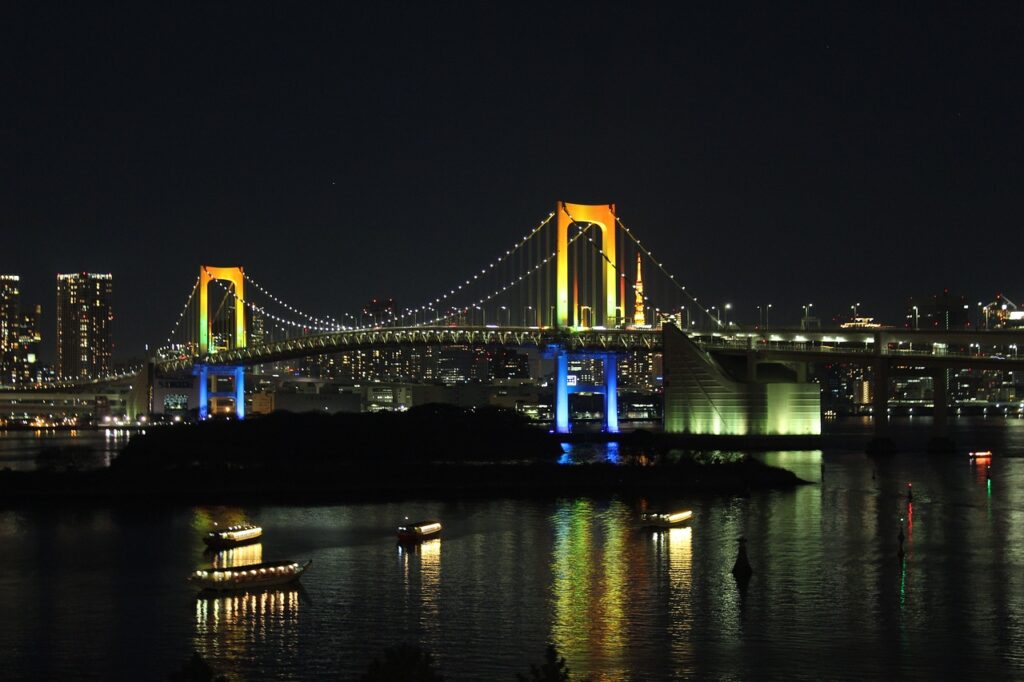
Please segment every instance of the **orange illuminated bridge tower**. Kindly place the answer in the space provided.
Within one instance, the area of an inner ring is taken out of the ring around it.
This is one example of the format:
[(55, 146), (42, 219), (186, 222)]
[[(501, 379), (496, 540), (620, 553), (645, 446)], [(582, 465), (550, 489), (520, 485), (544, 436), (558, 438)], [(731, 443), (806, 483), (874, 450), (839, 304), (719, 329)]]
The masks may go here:
[[(199, 319), (198, 340), (200, 360), (209, 354), (213, 320), (209, 314), (209, 286), (214, 280), (227, 282), (233, 287), (232, 292), (235, 299), (234, 312), (234, 347), (244, 347), (246, 343), (246, 329), (244, 275), (242, 267), (237, 266), (227, 267), (205, 266), (200, 266), (199, 281)], [(199, 378), (199, 419), (206, 419), (209, 415), (209, 402), (211, 398), (233, 398), (235, 405), (235, 413), (238, 419), (244, 419), (245, 413), (244, 366), (211, 365), (204, 362), (198, 362), (193, 368), (193, 374)], [(233, 376), (234, 384), (232, 391), (210, 391), (210, 379), (216, 381), (218, 376)]]
[[(570, 284), (569, 280), (570, 244), (570, 228), (574, 231), (574, 236), (585, 230), (590, 237), (595, 229), (600, 232), (601, 276), (599, 304), (605, 306), (602, 312), (591, 316), (591, 326), (617, 327), (621, 322), (618, 314), (622, 309), (619, 304), (619, 283), (616, 244), (617, 221), (614, 204), (587, 205), (563, 202), (557, 204), (556, 293), (556, 326), (565, 329), (581, 323), (579, 310), (570, 318)], [(618, 433), (617, 394), (617, 352), (583, 353), (569, 350), (565, 345), (556, 344), (547, 348), (547, 356), (555, 360), (555, 430), (562, 434), (570, 431), (569, 404), (569, 393), (584, 392), (604, 394), (605, 430), (610, 433)], [(602, 361), (604, 370), (604, 384), (599, 386), (587, 386), (574, 382), (570, 387), (568, 368), (569, 357), (588, 357)], [(573, 286), (573, 306), (578, 306), (578, 291)]]
[(576, 229), (589, 230), (596, 228), (600, 231), (600, 247), (603, 252), (602, 287), (604, 294), (604, 310), (601, 324), (610, 327), (617, 326), (618, 299), (616, 248), (616, 220), (614, 204), (589, 205), (558, 202), (557, 210), (556, 289), (556, 326), (563, 328), (570, 327), (569, 249), (569, 227), (575, 225)]

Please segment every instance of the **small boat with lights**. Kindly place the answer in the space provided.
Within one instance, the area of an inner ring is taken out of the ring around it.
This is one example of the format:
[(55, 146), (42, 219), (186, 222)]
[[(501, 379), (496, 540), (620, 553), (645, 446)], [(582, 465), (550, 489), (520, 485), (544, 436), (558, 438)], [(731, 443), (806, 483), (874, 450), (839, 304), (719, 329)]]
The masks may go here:
[(992, 451), (974, 451), (969, 453), (970, 460), (986, 459), (990, 459), (992, 456)]
[(670, 512), (650, 511), (641, 513), (640, 518), (640, 523), (643, 528), (671, 528), (683, 526), (689, 523), (694, 513), (690, 510), (684, 510), (682, 511)]
[(429, 521), (407, 522), (398, 526), (397, 531), (398, 542), (406, 543), (419, 542), (428, 539), (436, 537), (440, 534), (442, 527), (441, 522), (434, 520)]
[(311, 559), (302, 564), (292, 561), (276, 561), (230, 567), (225, 567), (195, 570), (189, 578), (190, 582), (205, 590), (220, 591), (236, 591), (254, 589), (286, 584), (297, 581), (311, 564)]
[(254, 542), (260, 539), (264, 530), (259, 526), (248, 524), (239, 524), (209, 532), (203, 539), (204, 543), (211, 548), (218, 549), (229, 548)]

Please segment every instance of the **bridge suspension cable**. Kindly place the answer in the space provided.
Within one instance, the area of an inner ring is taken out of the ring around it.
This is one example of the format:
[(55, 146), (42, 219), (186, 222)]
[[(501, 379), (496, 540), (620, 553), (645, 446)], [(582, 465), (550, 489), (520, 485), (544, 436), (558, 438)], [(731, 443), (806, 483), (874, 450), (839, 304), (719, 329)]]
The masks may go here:
[(284, 324), (299, 329), (326, 332), (339, 331), (341, 328), (335, 325), (330, 326), (314, 325), (296, 321), (281, 317), (270, 312), (265, 308), (249, 300), (238, 296), (232, 287), (228, 287), (218, 280), (212, 280), (219, 286), (227, 292), (239, 303), (279, 324)]
[[(541, 222), (510, 248), (478, 272), (469, 277), (463, 282), (452, 288), (446, 293), (422, 305), (409, 309), (404, 313), (394, 318), (394, 322), (399, 322), (409, 317), (428, 310), (436, 310), (435, 305), (444, 302), (479, 280), (518, 252), (554, 218), (556, 212), (550, 212)], [(437, 317), (434, 322), (445, 318)], [(521, 281), (524, 276), (520, 276), (517, 281)], [(479, 305), (480, 301), (475, 303), (469, 305)], [(550, 257), (543, 262), (549, 261)]]
[[(463, 309), (477, 308), (484, 303), (488, 302), (535, 275), (547, 264), (557, 256), (557, 250), (552, 252), (525, 272), (514, 278), (506, 284), (496, 289), (492, 292), (467, 305)], [(568, 240), (567, 244), (572, 244), (581, 237), (585, 235), (587, 230), (595, 225), (592, 223), (586, 223), (587, 227), (583, 228)], [(441, 314), (427, 324), (435, 324), (448, 318)], [(580, 226), (585, 223), (576, 223)]]
[[(665, 269), (663, 263), (657, 260), (649, 250), (645, 248), (620, 219), (616, 214), (615, 219), (617, 223), (635, 244), (638, 249), (664, 274), (675, 287), (697, 306), (707, 317), (721, 327), (723, 322), (716, 318), (682, 285), (677, 282), (674, 276)], [(620, 271), (619, 265), (610, 259), (602, 246), (598, 246), (594, 239), (589, 233), (589, 227), (593, 226), (592, 222), (588, 227), (586, 236), (587, 240), (596, 251), (600, 258), (610, 265), (616, 272), (620, 274), (620, 278), (625, 278), (625, 274)], [(572, 216), (564, 202), (561, 207), (572, 224), (576, 225), (581, 224)], [(641, 293), (641, 297), (644, 302), (655, 302), (645, 293)], [(637, 290), (636, 283), (632, 282), (628, 284), (633, 291)]]
[(173, 324), (165, 343), (169, 346), (171, 345), (174, 335), (177, 331), (182, 321), (185, 317), (193, 300), (200, 283), (200, 278), (197, 276), (196, 280), (179, 315)]
[(687, 289), (687, 287), (681, 284), (676, 280), (674, 275), (668, 272), (663, 263), (655, 257), (651, 251), (642, 245), (640, 241), (622, 221), (617, 215), (615, 217), (617, 223), (636, 245), (639, 250), (646, 255), (651, 262), (656, 265), (661, 272), (668, 277), (670, 282), (682, 293), (694, 303), (707, 317), (707, 318), (716, 322), (718, 326), (723, 326), (721, 320), (712, 315), (709, 310), (699, 303), (698, 298), (692, 295)]
[(262, 293), (279, 305), (292, 312), (320, 326), (329, 326), (334, 330), (341, 330), (346, 328), (344, 324), (330, 316), (326, 315), (319, 317), (306, 313), (278, 297), (252, 278), (248, 273), (243, 273), (244, 279)]
[[(534, 227), (504, 252), (479, 271), (469, 276), (462, 282), (451, 288), (446, 292), (418, 306), (406, 309), (400, 313), (389, 310), (385, 312), (386, 318), (385, 324), (399, 324), (411, 318), (415, 320), (417, 316), (428, 311), (438, 312), (439, 304), (443, 304), (475, 284), (504, 263), (510, 263), (516, 254), (525, 253), (525, 246), (556, 216), (555, 212), (551, 212)], [(287, 302), (256, 281), (247, 273), (242, 273), (246, 280), (275, 303), (307, 321), (295, 321), (273, 313), (268, 309), (249, 300), (243, 302), (251, 309), (279, 323), (298, 329), (308, 329), (328, 332), (349, 329), (373, 328), (374, 324), (367, 325), (361, 324), (357, 316), (347, 312), (340, 315), (352, 321), (351, 326), (342, 323), (335, 317), (327, 315), (312, 315)], [(477, 305), (508, 289), (514, 282), (525, 280), (525, 275), (516, 278), (489, 298), (485, 297), (467, 306), (453, 306), (457, 309)], [(445, 318), (439, 315), (434, 322)]]

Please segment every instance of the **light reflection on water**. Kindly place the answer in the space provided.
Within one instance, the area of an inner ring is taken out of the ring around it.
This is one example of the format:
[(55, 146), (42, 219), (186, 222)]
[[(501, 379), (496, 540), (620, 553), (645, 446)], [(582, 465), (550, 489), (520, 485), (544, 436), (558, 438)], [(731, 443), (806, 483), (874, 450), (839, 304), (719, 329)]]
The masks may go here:
[(440, 594), (441, 538), (434, 538), (418, 543), (397, 545), (397, 551), (402, 570), (405, 597), (407, 605), (414, 602), (419, 615), (419, 623), (424, 630), (432, 633), (436, 630), (440, 606)]
[(239, 566), (244, 566), (263, 562), (263, 547), (262, 543), (255, 543), (209, 553), (207, 550), (207, 554), (212, 554), (212, 558), (211, 565), (215, 568), (227, 568)]
[[(260, 648), (274, 649), (279, 665), (299, 665), (299, 624), (300, 594), (298, 588), (282, 588), (213, 596), (203, 595), (195, 599), (195, 623), (194, 646), (196, 651), (207, 660), (220, 662), (219, 669), (244, 669), (244, 662), (251, 659), (253, 651)], [(252, 679), (258, 679), (259, 675), (252, 675)]]
[[(694, 509), (693, 526), (656, 533), (638, 528), (634, 520), (647, 501), (636, 499), (487, 500), (346, 505), (323, 507), (165, 508), (146, 510), (37, 509), (0, 511), (0, 656), (11, 679), (110, 679), (131, 668), (140, 679), (164, 679), (196, 649), (231, 680), (278, 679), (329, 680), (354, 678), (386, 646), (401, 642), (419, 644), (434, 654), (448, 680), (510, 679), (541, 659), (545, 642), (554, 641), (576, 675), (597, 679), (906, 678), (1024, 678), (1024, 460), (993, 448), (991, 472), (965, 456), (906, 455), (876, 460), (846, 449), (756, 455), (811, 482), (793, 491), (756, 492), (748, 498), (681, 494), (677, 499), (652, 500), (651, 505)], [(314, 559), (301, 593), (292, 589), (198, 600), (184, 577), (203, 562), (250, 562), (259, 559)], [(212, 523), (259, 522), (267, 530), (262, 543), (204, 557), (201, 537)], [(442, 519), (444, 538), (399, 551), (393, 525), (404, 516)], [(740, 536), (746, 537), (754, 575), (744, 591), (730, 575)], [(907, 501), (906, 483), (913, 481), (913, 501)], [(905, 554), (896, 553), (902, 527)]]

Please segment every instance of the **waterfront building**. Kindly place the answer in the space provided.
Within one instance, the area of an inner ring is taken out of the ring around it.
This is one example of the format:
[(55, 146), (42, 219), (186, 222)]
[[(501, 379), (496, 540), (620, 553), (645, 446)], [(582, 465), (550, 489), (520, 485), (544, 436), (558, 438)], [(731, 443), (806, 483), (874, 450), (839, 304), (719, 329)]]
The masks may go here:
[(42, 308), (37, 305), (26, 310), (22, 306), (20, 298), (20, 278), (16, 275), (0, 275), (0, 384), (17, 385), (30, 383), (35, 380), (35, 368), (38, 357), (38, 345), (41, 338), (39, 330), (39, 316)]
[(58, 374), (61, 379), (92, 379), (109, 373), (114, 346), (112, 332), (113, 311), (112, 306), (112, 275), (96, 273), (72, 273), (57, 275), (57, 364)]
[(17, 346), (17, 329), (20, 312), (20, 276), (9, 275), (0, 275), (0, 384), (15, 384), (14, 357)]

